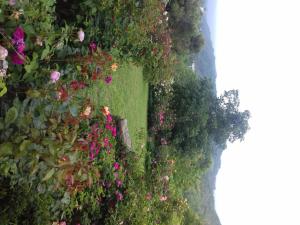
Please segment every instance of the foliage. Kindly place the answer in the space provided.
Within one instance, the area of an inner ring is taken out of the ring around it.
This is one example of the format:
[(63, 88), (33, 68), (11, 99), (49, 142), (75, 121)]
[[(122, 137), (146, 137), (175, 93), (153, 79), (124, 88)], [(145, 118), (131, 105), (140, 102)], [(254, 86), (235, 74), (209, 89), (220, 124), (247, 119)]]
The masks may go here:
[(201, 2), (198, 0), (188, 0), (184, 1), (178, 0), (171, 0), (167, 5), (167, 9), (170, 15), (170, 26), (172, 30), (172, 37), (175, 51), (180, 54), (187, 54), (199, 52), (204, 43), (204, 40), (200, 32), (199, 28), (200, 20), (202, 16), (202, 11), (201, 13), (200, 6)]
[(239, 95), (238, 90), (230, 90), (223, 93), (216, 101), (216, 106), (211, 110), (212, 117), (210, 122), (212, 130), (211, 131), (212, 134), (216, 143), (222, 145), (226, 144), (226, 140), (233, 142), (237, 140), (244, 141), (244, 136), (249, 129), (248, 121), (250, 117), (250, 111), (246, 110), (242, 112), (239, 111)]

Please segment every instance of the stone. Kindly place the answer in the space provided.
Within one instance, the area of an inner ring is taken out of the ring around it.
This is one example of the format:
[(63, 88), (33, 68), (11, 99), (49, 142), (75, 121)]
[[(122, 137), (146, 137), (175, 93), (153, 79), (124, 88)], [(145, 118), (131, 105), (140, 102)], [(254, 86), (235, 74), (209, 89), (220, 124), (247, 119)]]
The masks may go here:
[(128, 124), (127, 119), (121, 119), (118, 124), (119, 126), (119, 136), (121, 140), (125, 146), (126, 148), (127, 146), (128, 150), (131, 150), (132, 146), (131, 140), (129, 135)]

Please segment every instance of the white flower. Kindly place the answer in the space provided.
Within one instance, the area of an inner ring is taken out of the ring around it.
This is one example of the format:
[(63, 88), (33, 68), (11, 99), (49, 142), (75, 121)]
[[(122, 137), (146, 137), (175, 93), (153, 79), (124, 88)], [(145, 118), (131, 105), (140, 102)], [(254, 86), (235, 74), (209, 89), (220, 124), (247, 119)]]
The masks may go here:
[(82, 28), (79, 28), (81, 29), (77, 32), (79, 41), (82, 42), (83, 42), (85, 35), (85, 34)]
[(164, 11), (163, 15), (166, 16), (168, 13), (168, 11)]
[(8, 53), (7, 49), (3, 47), (0, 45), (0, 60), (5, 60), (8, 55)]
[(84, 112), (83, 113), (84, 116), (89, 116), (91, 113), (91, 106), (87, 106)]
[(0, 69), (0, 78), (4, 78), (6, 75), (6, 70), (4, 69)]
[(37, 36), (36, 39), (35, 44), (42, 47), (43, 46), (43, 42), (41, 37), (39, 36)]

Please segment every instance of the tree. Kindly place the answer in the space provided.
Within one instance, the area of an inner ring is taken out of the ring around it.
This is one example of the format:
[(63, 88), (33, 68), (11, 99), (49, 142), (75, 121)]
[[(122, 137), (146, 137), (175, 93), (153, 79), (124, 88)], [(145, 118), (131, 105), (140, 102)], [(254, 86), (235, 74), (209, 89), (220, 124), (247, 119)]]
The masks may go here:
[(190, 48), (190, 52), (195, 53), (199, 52), (201, 48), (204, 44), (204, 39), (202, 35), (200, 33), (199, 35), (192, 37), (191, 38), (190, 45), (189, 50)]
[(246, 133), (250, 128), (248, 122), (251, 113), (247, 110), (243, 111), (239, 111), (239, 105), (240, 103), (238, 90), (230, 90), (223, 93), (220, 97), (216, 99), (214, 107), (211, 110), (211, 114), (209, 123), (210, 129), (210, 133), (213, 137), (217, 144), (226, 144), (227, 140), (232, 143), (238, 140), (243, 141)]

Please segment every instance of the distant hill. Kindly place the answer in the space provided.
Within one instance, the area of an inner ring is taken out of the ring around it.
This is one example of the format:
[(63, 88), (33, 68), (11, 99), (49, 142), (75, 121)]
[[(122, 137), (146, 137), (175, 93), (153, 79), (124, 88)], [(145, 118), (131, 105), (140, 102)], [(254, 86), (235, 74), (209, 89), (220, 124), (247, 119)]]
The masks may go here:
[(200, 51), (199, 53), (194, 55), (193, 58), (195, 65), (195, 71), (197, 75), (210, 78), (213, 83), (214, 87), (216, 86), (216, 77), (217, 77), (215, 61), (214, 49), (211, 40), (210, 31), (207, 23), (206, 16), (203, 16), (202, 21), (200, 27), (200, 29), (204, 38), (204, 45)]
[(224, 149), (212, 144), (212, 150), (211, 148), (212, 155), (211, 164), (210, 168), (206, 171), (204, 173), (199, 180), (197, 184), (186, 192), (186, 195), (189, 200), (189, 203), (192, 209), (199, 215), (203, 222), (201, 225), (221, 225), (221, 223), (215, 209), (214, 191), (215, 191), (216, 176), (220, 168), (221, 164), (221, 156)]
[(206, 10), (206, 17), (207, 23), (210, 29), (211, 39), (214, 46), (215, 37), (215, 33), (216, 15), (216, 11), (217, 1), (219, 0), (205, 0), (204, 2)]
[[(219, 218), (216, 212), (215, 207), (214, 193), (215, 189), (216, 177), (221, 165), (221, 156), (224, 149), (212, 144), (211, 155), (211, 160), (212, 162), (210, 167), (202, 176), (195, 188), (188, 191), (187, 195), (190, 200), (190, 203), (193, 209), (200, 215), (204, 222), (204, 225), (221, 225)], [(205, 5), (205, 9), (207, 10), (202, 18), (200, 29), (203, 35), (205, 42), (200, 52), (192, 57), (195, 64), (195, 71), (198, 76), (203, 77), (209, 78), (212, 82), (216, 94), (216, 81), (217, 75), (216, 70), (214, 50), (211, 34), (210, 27), (214, 29), (215, 12), (216, 4), (217, 0), (208, 0), (204, 3)]]

